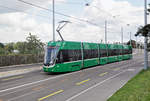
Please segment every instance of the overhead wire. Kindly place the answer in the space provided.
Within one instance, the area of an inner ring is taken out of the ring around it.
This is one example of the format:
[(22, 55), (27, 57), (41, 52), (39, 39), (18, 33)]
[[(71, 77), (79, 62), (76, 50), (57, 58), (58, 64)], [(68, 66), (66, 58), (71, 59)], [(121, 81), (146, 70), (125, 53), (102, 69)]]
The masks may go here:
[[(27, 12), (26, 12), (22, 10), (14, 9), (16, 8), (11, 8), (6, 6), (0, 5), (0, 8), (4, 8), (10, 10), (10, 11), (21, 12), (27, 14), (32, 14)], [(49, 19), (48, 17), (37, 14), (36, 15), (36, 16), (43, 17)]]
[[(12, 11), (24, 13), (30, 15), (32, 14), (27, 12), (26, 12), (22, 10), (20, 10), (13, 8), (1, 5), (0, 4), (0, 8), (4, 8), (9, 10)], [(38, 14), (38, 16), (36, 13), (36, 16), (44, 18), (48, 19), (47, 20), (51, 18), (44, 16)], [(77, 20), (78, 21), (70, 21), (77, 24), (83, 24), (85, 23), (81, 23), (81, 22)], [(58, 18), (55, 20), (60, 20), (61, 21), (63, 19), (58, 19)]]
[[(87, 20), (79, 18), (76, 18), (76, 17), (65, 14), (55, 11), (54, 13), (59, 15), (67, 17), (72, 18), (76, 20), (83, 21), (81, 22), (86, 22), (92, 25), (97, 26), (99, 25), (97, 24), (96, 24)], [(53, 12), (53, 10), (43, 7), (40, 6), (32, 3), (21, 0), (17, 0), (21, 2), (29, 5), (35, 7), (46, 10), (52, 12)]]
[(84, 3), (78, 2), (74, 2), (64, 1), (60, 1), (58, 2), (62, 4), (66, 4), (77, 5), (82, 5)]
[[(4, 8), (10, 10), (10, 11), (19, 12), (30, 15), (32, 15), (32, 13), (27, 12), (13, 8), (1, 5), (0, 4), (0, 8)], [(48, 23), (50, 18), (50, 17), (43, 16), (38, 14), (38, 15), (36, 14), (37, 15), (34, 15), (39, 17), (43, 19), (41, 20), (45, 20), (45, 18)], [(56, 18), (56, 20), (62, 20), (64, 19)], [(38, 20), (39, 20), (39, 19), (38, 18)]]

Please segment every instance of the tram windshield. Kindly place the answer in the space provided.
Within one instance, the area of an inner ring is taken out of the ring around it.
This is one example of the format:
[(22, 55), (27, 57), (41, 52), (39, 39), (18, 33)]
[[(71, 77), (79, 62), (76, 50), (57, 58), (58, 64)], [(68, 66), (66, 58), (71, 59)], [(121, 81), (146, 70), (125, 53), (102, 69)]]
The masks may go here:
[(44, 65), (46, 66), (53, 65), (55, 61), (58, 51), (58, 47), (52, 47), (48, 46), (45, 51)]

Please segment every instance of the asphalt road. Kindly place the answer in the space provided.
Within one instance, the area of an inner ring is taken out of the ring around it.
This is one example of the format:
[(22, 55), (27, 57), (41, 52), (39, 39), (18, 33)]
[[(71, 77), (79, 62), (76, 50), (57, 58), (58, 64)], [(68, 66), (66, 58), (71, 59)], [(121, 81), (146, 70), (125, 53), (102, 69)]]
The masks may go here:
[(4, 78), (0, 78), (0, 101), (104, 101), (109, 97), (121, 87), (130, 79), (135, 75), (142, 69), (144, 64), (143, 63), (144, 60), (142, 55), (140, 54), (135, 54), (133, 59), (109, 64), (106, 65), (93, 67), (70, 73), (60, 74), (49, 74), (45, 73), (41, 70), (37, 71), (10, 77)]

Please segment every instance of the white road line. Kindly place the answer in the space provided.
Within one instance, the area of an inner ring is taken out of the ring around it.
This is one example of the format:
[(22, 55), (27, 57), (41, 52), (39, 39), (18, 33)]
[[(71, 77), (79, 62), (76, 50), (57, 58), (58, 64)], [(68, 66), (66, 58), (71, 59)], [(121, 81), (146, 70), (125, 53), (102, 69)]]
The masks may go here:
[(66, 100), (66, 101), (70, 101), (81, 95), (94, 88), (100, 85), (109, 80), (110, 80), (123, 73), (127, 71), (125, 70), (107, 79), (103, 80), (103, 81), (96, 84), (92, 86), (85, 90), (84, 90), (81, 92), (77, 94)]

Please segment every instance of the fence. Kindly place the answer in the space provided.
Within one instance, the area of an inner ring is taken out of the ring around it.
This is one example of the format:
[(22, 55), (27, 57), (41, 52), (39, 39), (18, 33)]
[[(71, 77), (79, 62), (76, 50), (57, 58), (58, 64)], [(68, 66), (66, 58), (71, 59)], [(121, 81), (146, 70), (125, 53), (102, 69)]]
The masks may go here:
[(23, 55), (14, 55), (0, 56), (0, 66), (4, 66), (15, 65), (24, 64), (39, 63), (44, 61), (44, 55), (43, 54), (37, 55), (29, 54), (25, 54)]

